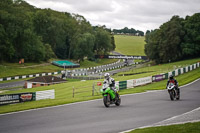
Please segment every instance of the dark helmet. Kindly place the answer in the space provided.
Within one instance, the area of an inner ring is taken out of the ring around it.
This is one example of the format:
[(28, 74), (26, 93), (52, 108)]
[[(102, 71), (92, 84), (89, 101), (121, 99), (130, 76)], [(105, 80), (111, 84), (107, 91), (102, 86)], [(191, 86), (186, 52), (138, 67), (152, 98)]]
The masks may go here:
[(169, 79), (172, 80), (173, 79), (173, 75), (170, 75)]

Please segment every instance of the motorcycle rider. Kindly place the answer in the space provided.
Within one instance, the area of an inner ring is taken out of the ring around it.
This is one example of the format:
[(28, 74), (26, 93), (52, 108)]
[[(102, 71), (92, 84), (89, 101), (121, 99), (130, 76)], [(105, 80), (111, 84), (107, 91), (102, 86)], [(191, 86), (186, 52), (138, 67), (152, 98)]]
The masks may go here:
[(115, 80), (112, 78), (111, 78), (109, 73), (105, 73), (104, 76), (104, 80), (103, 84), (109, 84), (109, 87), (115, 92), (116, 92), (115, 85)]
[(175, 86), (176, 91), (177, 89), (178, 96), (180, 92), (180, 91), (178, 87), (178, 83), (176, 79), (174, 79), (173, 75), (170, 75), (168, 82), (167, 80), (167, 85), (168, 87), (169, 83), (173, 83)]

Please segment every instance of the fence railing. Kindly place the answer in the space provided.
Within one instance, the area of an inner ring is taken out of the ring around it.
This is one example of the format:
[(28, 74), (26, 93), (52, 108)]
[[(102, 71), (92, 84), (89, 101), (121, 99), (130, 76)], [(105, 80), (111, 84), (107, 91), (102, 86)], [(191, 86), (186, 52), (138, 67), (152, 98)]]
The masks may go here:
[(77, 77), (71, 76), (66, 78), (74, 79), (87, 80), (93, 80), (102, 79), (103, 77), (104, 76), (94, 77), (91, 76), (87, 77)]
[[(91, 86), (87, 86), (79, 88), (73, 87), (72, 96), (73, 98), (79, 94), (88, 93), (84, 95), (84, 97), (88, 97), (96, 95), (95, 94), (95, 90), (92, 88), (91, 90)], [(81, 96), (80, 94), (79, 96)]]

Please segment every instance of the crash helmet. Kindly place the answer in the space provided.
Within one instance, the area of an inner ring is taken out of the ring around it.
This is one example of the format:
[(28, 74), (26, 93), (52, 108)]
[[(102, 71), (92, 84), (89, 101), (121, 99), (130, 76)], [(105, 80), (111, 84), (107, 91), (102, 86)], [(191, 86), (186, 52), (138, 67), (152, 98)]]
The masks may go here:
[(110, 74), (109, 73), (105, 73), (104, 76), (104, 78), (108, 80), (110, 78)]
[(173, 79), (173, 75), (170, 75), (169, 79), (172, 80)]

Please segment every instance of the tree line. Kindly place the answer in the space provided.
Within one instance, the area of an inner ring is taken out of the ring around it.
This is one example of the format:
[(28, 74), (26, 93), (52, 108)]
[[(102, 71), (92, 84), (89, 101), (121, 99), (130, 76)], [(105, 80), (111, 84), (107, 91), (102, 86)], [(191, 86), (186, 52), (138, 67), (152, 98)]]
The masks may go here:
[(144, 36), (144, 32), (139, 30), (135, 30), (134, 28), (130, 28), (130, 29), (127, 27), (122, 28), (124, 29), (114, 29), (111, 31), (115, 34), (126, 34), (140, 36)]
[(185, 18), (181, 18), (178, 16), (174, 16), (167, 22), (163, 24), (157, 29), (151, 31), (147, 31), (146, 33), (145, 40), (146, 44), (145, 45), (145, 52), (148, 57), (152, 60), (153, 60), (157, 63), (165, 63), (190, 58), (200, 57), (200, 13), (195, 13), (194, 15), (190, 16), (186, 16)]
[(115, 43), (114, 38), (108, 30), (103, 26), (97, 26), (93, 27), (83, 16), (76, 14), (72, 14), (65, 12), (60, 12), (49, 9), (43, 9), (37, 8), (33, 6), (22, 0), (1, 0), (0, 5), (0, 61), (5, 61), (14, 62), (19, 61), (19, 59), (23, 58), (27, 61), (45, 61), (51, 58), (72, 59), (79, 60), (84, 60), (84, 58), (92, 59), (94, 56), (94, 54), (105, 54), (115, 49)]

